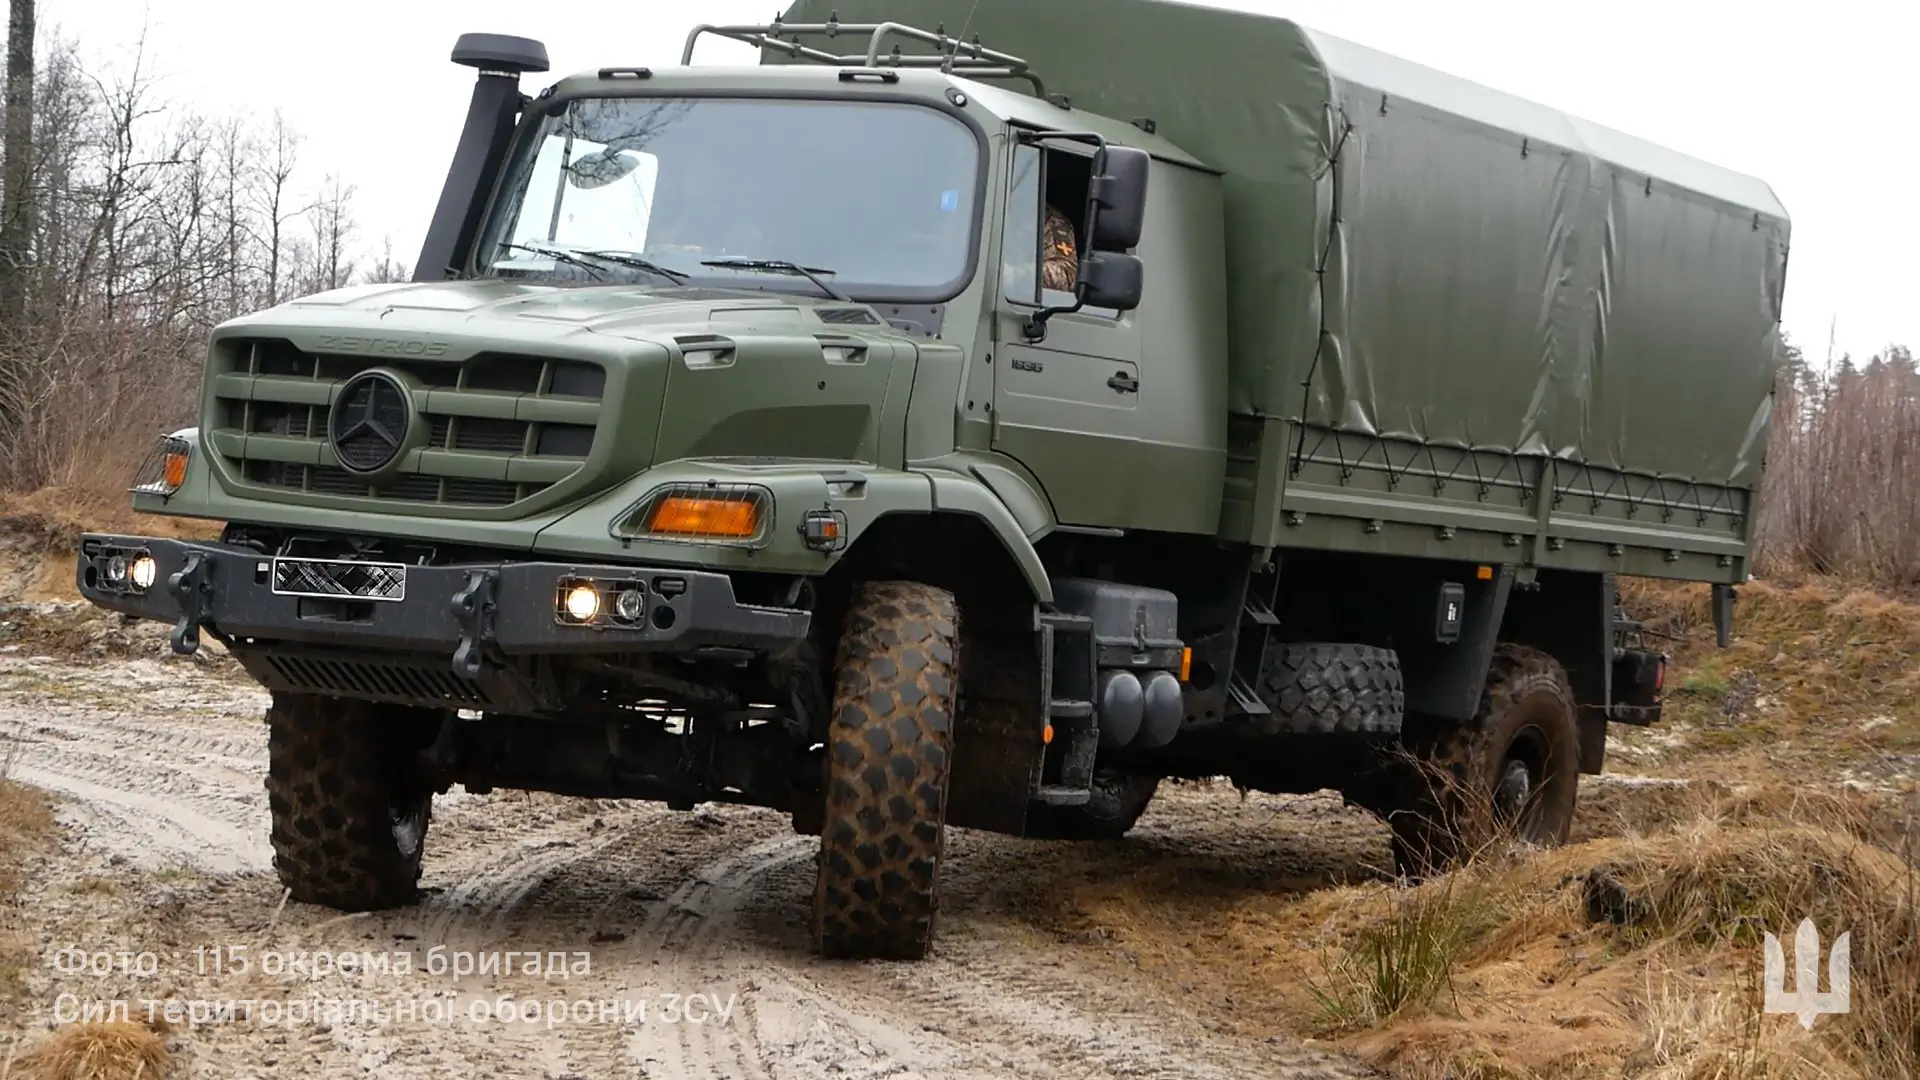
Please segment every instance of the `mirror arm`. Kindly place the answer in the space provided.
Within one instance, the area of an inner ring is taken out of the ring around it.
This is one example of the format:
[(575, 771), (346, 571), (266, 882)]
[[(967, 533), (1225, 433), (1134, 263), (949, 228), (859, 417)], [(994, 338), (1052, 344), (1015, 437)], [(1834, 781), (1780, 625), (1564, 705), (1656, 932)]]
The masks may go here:
[(1030, 343), (1039, 343), (1046, 338), (1046, 324), (1051, 317), (1057, 314), (1070, 314), (1078, 312), (1085, 306), (1086, 285), (1078, 278), (1084, 274), (1086, 264), (1084, 257), (1079, 264), (1074, 292), (1075, 302), (1068, 306), (1045, 307), (1028, 317), (1023, 328), (1024, 335)]

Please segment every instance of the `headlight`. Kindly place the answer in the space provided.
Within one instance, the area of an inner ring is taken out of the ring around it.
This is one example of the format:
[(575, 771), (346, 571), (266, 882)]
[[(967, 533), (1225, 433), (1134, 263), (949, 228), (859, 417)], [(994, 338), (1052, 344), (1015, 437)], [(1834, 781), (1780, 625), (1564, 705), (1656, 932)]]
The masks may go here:
[(759, 548), (764, 542), (772, 521), (773, 500), (770, 491), (754, 484), (672, 484), (653, 491), (613, 523), (612, 534), (623, 539), (652, 539)]
[(158, 565), (153, 555), (145, 548), (108, 546), (98, 541), (83, 543), (84, 573), (84, 586), (126, 595), (141, 595), (154, 588), (159, 578)]
[[(647, 584), (636, 578), (622, 575), (617, 577), (567, 577), (558, 582), (554, 603), (555, 620), (562, 625), (582, 627), (612, 627), (616, 629), (644, 629), (649, 617)], [(671, 611), (668, 620), (661, 628), (671, 625)]]
[(598, 614), (601, 604), (599, 592), (591, 583), (582, 582), (565, 588), (561, 599), (562, 609), (567, 620), (576, 623), (591, 623)]
[(169, 496), (177, 491), (185, 482), (193, 445), (179, 434), (170, 434), (161, 437), (138, 468), (131, 490), (135, 493), (155, 494)]

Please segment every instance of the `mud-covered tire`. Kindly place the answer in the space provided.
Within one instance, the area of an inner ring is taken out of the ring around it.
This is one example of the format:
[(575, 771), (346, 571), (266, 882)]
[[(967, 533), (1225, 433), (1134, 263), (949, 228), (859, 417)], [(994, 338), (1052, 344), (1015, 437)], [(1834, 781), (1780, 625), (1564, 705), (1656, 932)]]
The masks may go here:
[(438, 729), (438, 712), (307, 694), (274, 693), (266, 718), (269, 729), (269, 765), (266, 781), (276, 873), (293, 899), (349, 912), (380, 910), (406, 905), (415, 899), (425, 838), (431, 814), (432, 791), (418, 780), (411, 756)]
[[(1563, 666), (1550, 655), (1522, 646), (1504, 643), (1496, 649), (1477, 714), (1471, 723), (1443, 725), (1406, 745), (1412, 759), (1389, 766), (1387, 783), (1370, 808), (1385, 817), (1390, 829), (1398, 872), (1415, 878), (1446, 870), (1489, 843), (1504, 837), (1540, 847), (1559, 846), (1569, 834), (1576, 807), (1579, 778), (1579, 730), (1575, 698)], [(1516, 764), (1529, 774), (1523, 789), (1512, 780)]]
[(1262, 719), (1270, 730), (1284, 733), (1391, 735), (1401, 731), (1404, 715), (1404, 682), (1397, 655), (1392, 649), (1364, 645), (1336, 643), (1276, 644), (1262, 694), (1273, 714)]
[(1029, 838), (1063, 840), (1100, 840), (1121, 838), (1134, 826), (1149, 804), (1158, 787), (1160, 777), (1102, 765), (1094, 771), (1088, 802), (1076, 806), (1036, 805), (1029, 810), (1025, 832)]
[(951, 593), (911, 581), (858, 584), (848, 608), (836, 654), (834, 691), (828, 732), (826, 793), (812, 921), (816, 949), (827, 958), (917, 960), (927, 955), (935, 932), (957, 693), (959, 613)]

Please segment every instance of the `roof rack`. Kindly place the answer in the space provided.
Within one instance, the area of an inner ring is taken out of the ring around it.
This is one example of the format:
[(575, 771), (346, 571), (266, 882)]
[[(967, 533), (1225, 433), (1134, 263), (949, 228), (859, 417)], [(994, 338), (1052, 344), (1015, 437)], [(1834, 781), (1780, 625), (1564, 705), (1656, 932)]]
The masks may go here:
[[(936, 69), (983, 79), (1023, 79), (1032, 85), (1036, 96), (1046, 99), (1045, 87), (1024, 59), (983, 47), (977, 34), (971, 42), (948, 36), (943, 25), (933, 32), (894, 22), (860, 24), (839, 22), (837, 13), (825, 23), (784, 23), (777, 18), (771, 24), (727, 26), (700, 24), (689, 33), (682, 55), (682, 65), (690, 65), (697, 40), (704, 34), (723, 37), (794, 58), (840, 67)], [(839, 54), (802, 43), (803, 38), (835, 39), (842, 36), (867, 39), (865, 53)], [(902, 39), (936, 47), (938, 54), (904, 54), (897, 40), (883, 56), (889, 39)]]

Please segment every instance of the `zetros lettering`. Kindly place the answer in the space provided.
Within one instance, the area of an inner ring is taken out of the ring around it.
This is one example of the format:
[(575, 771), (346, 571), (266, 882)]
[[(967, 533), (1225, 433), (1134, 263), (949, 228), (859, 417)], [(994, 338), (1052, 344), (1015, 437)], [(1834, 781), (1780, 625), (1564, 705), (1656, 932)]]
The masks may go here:
[(388, 355), (432, 358), (444, 356), (450, 347), (444, 342), (377, 337), (333, 335), (322, 335), (319, 340), (320, 351), (357, 354)]

